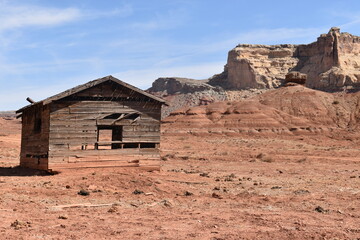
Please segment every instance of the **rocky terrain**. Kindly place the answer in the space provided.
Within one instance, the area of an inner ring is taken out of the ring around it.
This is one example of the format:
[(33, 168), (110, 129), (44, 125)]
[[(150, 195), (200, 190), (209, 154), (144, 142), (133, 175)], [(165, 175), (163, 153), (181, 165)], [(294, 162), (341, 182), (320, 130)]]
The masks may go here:
[[(240, 101), (213, 102), (205, 105), (178, 110), (165, 119), (162, 127), (161, 160), (161, 172), (145, 172), (130, 168), (111, 168), (68, 169), (53, 175), (45, 175), (41, 172), (17, 168), (20, 143), (20, 121), (13, 118), (0, 118), (0, 225), (1, 239), (204, 239), (358, 239), (360, 232), (360, 132), (359, 93), (328, 93), (310, 89), (300, 85), (293, 85), (248, 96)], [(234, 92), (232, 96), (236, 100), (237, 96)]]

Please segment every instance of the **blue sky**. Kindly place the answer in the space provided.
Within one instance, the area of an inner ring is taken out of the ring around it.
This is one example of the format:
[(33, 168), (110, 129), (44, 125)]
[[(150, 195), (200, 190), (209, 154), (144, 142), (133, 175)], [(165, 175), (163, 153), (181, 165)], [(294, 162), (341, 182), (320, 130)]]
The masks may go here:
[(15, 110), (27, 104), (25, 100), (28, 96), (38, 101), (64, 90), (100, 77), (111, 75), (143, 89), (150, 87), (152, 82), (159, 77), (170, 77), (174, 76), (204, 79), (221, 72), (226, 61), (228, 51), (240, 43), (268, 44), (292, 43), (297, 44), (314, 42), (321, 33), (327, 33), (332, 26), (338, 26), (344, 32), (360, 35), (360, 1), (330, 1), (292, 1), (194, 0), (58, 0), (0, 0), (0, 110)]

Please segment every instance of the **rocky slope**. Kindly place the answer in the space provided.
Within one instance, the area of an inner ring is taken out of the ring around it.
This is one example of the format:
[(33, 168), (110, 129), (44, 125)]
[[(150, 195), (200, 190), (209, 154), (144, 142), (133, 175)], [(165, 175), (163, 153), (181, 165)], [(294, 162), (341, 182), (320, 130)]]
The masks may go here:
[(347, 94), (341, 93), (328, 93), (310, 89), (300, 85), (286, 87), (272, 90), (242, 101), (226, 102), (218, 102), (205, 106), (200, 106), (189, 108), (185, 108), (175, 111), (168, 117), (163, 120), (172, 126), (167, 131), (190, 133), (211, 133), (230, 134), (245, 133), (266, 134), (270, 133), (281, 134), (315, 134), (343, 130), (353, 132), (360, 128), (360, 92)]
[(223, 88), (213, 86), (207, 83), (209, 80), (198, 80), (182, 78), (158, 78), (147, 91), (166, 100), (170, 105), (162, 107), (162, 116), (166, 117), (172, 112), (180, 108), (201, 105), (205, 105), (214, 102), (230, 100), (232, 101), (244, 99), (264, 92), (264, 89), (250, 89), (239, 91), (224, 90)]

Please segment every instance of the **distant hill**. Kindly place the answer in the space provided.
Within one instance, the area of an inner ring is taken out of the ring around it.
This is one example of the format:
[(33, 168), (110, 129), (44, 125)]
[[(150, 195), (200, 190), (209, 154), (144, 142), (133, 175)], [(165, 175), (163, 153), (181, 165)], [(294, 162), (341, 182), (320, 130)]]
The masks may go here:
[(0, 111), (0, 117), (5, 118), (15, 118), (16, 116), (16, 115), (15, 111)]

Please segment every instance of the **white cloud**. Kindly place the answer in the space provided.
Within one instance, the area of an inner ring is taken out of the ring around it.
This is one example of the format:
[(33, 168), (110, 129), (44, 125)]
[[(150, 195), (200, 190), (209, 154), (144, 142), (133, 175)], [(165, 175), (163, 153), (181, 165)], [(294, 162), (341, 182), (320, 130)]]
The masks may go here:
[(0, 16), (1, 20), (0, 25), (0, 31), (9, 30), (16, 28), (19, 28), (31, 26), (49, 26), (61, 24), (79, 19), (81, 16), (81, 11), (75, 8), (69, 8), (63, 9), (42, 7), (36, 6), (16, 5), (9, 5), (8, 2), (0, 2)]

